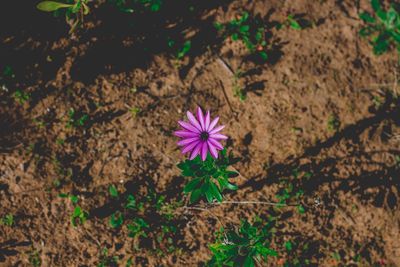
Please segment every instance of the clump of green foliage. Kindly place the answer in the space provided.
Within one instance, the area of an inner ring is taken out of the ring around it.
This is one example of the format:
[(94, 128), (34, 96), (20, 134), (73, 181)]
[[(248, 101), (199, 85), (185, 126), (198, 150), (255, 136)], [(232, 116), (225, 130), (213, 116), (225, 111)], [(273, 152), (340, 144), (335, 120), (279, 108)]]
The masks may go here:
[(23, 104), (28, 101), (29, 101), (30, 97), (30, 94), (23, 91), (19, 89), (17, 89), (14, 94), (14, 96), (15, 100), (21, 104)]
[[(110, 196), (121, 203), (121, 208), (110, 216), (109, 223), (112, 228), (117, 229), (121, 227), (125, 224), (129, 237), (134, 239), (134, 248), (138, 250), (140, 249), (139, 243), (141, 239), (145, 238), (154, 241), (153, 249), (157, 254), (162, 255), (166, 252), (170, 253), (178, 250), (174, 243), (175, 235), (177, 231), (176, 223), (174, 221), (174, 213), (176, 208), (183, 204), (180, 202), (167, 202), (166, 197), (151, 190), (142, 198), (135, 197), (131, 194), (120, 194), (115, 186), (111, 185), (109, 188), (109, 192)], [(155, 224), (154, 217), (160, 218)]]
[(242, 220), (241, 225), (239, 229), (226, 230), (222, 228), (219, 232), (216, 233), (216, 242), (209, 247), (213, 255), (207, 266), (213, 267), (234, 266), (254, 267), (257, 263), (261, 265), (262, 261), (266, 262), (269, 256), (276, 256), (279, 254), (274, 250), (270, 246), (272, 235), (272, 229), (275, 223), (273, 219), (264, 224), (260, 218), (256, 218), (255, 222), (251, 224), (247, 221)]
[(239, 40), (243, 42), (251, 54), (256, 54), (260, 56), (263, 60), (267, 60), (268, 56), (266, 51), (267, 47), (266, 34), (265, 35), (266, 30), (264, 25), (261, 20), (250, 17), (248, 12), (244, 12), (238, 16), (234, 19), (225, 24), (217, 22), (214, 24), (216, 28), (225, 38), (230, 37), (234, 42)]
[(376, 55), (380, 55), (388, 51), (392, 47), (396, 47), (399, 54), (400, 52), (400, 5), (393, 3), (387, 11), (385, 11), (381, 4), (379, 0), (371, 0), (371, 4), (374, 14), (371, 14), (367, 12), (364, 12), (359, 15), (362, 20), (368, 24), (359, 31), (361, 36), (367, 38), (373, 47), (373, 51)]
[(78, 26), (83, 24), (83, 20), (84, 16), (88, 14), (90, 10), (87, 4), (89, 0), (67, 0), (64, 2), (48, 1), (44, 1), (40, 2), (37, 6), (38, 9), (45, 12), (54, 12), (55, 15), (58, 16), (65, 10), (65, 16), (67, 23), (71, 26), (70, 33), (72, 33)]
[(222, 150), (218, 159), (215, 159), (208, 154), (206, 160), (204, 161), (198, 156), (192, 160), (186, 160), (178, 164), (178, 168), (180, 168), (184, 177), (193, 177), (193, 179), (187, 183), (183, 190), (185, 194), (190, 194), (190, 202), (194, 203), (202, 197), (206, 198), (208, 202), (213, 202), (214, 199), (220, 202), (223, 200), (222, 192), (226, 189), (233, 190), (237, 190), (237, 186), (229, 182), (229, 178), (238, 176), (237, 172), (226, 169), (235, 162), (232, 155), (227, 155), (226, 149)]

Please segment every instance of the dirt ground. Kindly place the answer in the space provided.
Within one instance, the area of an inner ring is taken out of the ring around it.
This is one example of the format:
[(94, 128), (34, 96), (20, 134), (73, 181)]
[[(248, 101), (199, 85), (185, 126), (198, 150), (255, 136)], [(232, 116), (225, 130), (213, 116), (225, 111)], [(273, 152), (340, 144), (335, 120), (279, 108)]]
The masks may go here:
[[(369, 1), (334, 0), (258, 1), (239, 0), (197, 4), (193, 14), (171, 9), (169, 20), (142, 18), (144, 27), (128, 28), (128, 18), (101, 5), (87, 17), (84, 29), (71, 38), (64, 21), (35, 10), (35, 1), (8, 3), (0, 20), (0, 67), (11, 65), (16, 75), (10, 86), (0, 92), (0, 217), (13, 213), (14, 226), (0, 225), (0, 266), (31, 266), (33, 257), (40, 258), (42, 266), (96, 266), (105, 247), (109, 255), (117, 256), (121, 267), (131, 257), (134, 266), (201, 266), (212, 256), (207, 246), (214, 241), (214, 232), (222, 225), (237, 225), (241, 219), (272, 214), (280, 217), (272, 245), (279, 253), (279, 257), (271, 258), (265, 266), (279, 266), (282, 259), (299, 258), (302, 266), (400, 266), (400, 176), (400, 102), (399, 73), (396, 51), (375, 57), (370, 45), (357, 34), (363, 22), (357, 17), (361, 10), (370, 10)], [(218, 115), (228, 138), (227, 149), (242, 160), (233, 166), (241, 175), (233, 180), (240, 186), (237, 191), (224, 193), (227, 200), (277, 202), (276, 195), (287, 180), (305, 192), (299, 200), (306, 211), (302, 215), (292, 205), (279, 209), (266, 205), (219, 205), (207, 207), (207, 211), (178, 209), (175, 213), (179, 234), (174, 241), (178, 250), (160, 255), (148, 248), (137, 250), (124, 229), (111, 229), (108, 223), (109, 214), (102, 209), (109, 203), (108, 188), (113, 183), (120, 192), (132, 190), (138, 194), (153, 189), (171, 200), (181, 200), (185, 181), (175, 164), (183, 159), (172, 132), (178, 128), (177, 121), (184, 118), (186, 110), (193, 110), (198, 106), (211, 110), (212, 117)], [(252, 60), (243, 44), (218, 37), (213, 25), (214, 21), (227, 22), (243, 10), (262, 17), (269, 26), (283, 20), (290, 14), (297, 14), (312, 24), (299, 31), (288, 27), (280, 30), (272, 29), (270, 41), (275, 43), (269, 62), (261, 64)], [(192, 48), (179, 67), (169, 52), (160, 45), (161, 36), (183, 32), (186, 38), (192, 38)], [(60, 192), (78, 195), (81, 206), (91, 214), (84, 225), (74, 228), (69, 221), (74, 204), (59, 196)], [(233, 72), (239, 68), (244, 72), (240, 82), (245, 88), (247, 99), (241, 102), (233, 93)], [(89, 117), (83, 127), (66, 127), (70, 108)], [(21, 105), (12, 95), (18, 88), (30, 94), (29, 100)], [(290, 256), (282, 247), (289, 239), (299, 245)], [(135, 36), (141, 36), (150, 49), (141, 51), (142, 44)], [(132, 108), (141, 109), (133, 115)]]

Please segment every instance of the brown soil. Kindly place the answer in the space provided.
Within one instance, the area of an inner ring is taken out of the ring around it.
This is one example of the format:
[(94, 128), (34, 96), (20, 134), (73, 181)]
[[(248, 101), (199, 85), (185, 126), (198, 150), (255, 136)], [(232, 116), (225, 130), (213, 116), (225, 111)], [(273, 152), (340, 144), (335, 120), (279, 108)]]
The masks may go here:
[[(11, 25), (1, 30), (1, 64), (13, 66), (16, 77), (11, 87), (0, 92), (0, 185), (1, 217), (13, 213), (15, 221), (13, 226), (0, 225), (0, 266), (29, 266), (36, 251), (44, 266), (97, 266), (102, 248), (108, 248), (109, 255), (118, 256), (121, 267), (131, 257), (135, 266), (199, 266), (211, 257), (207, 244), (214, 242), (214, 233), (221, 225), (236, 225), (244, 218), (252, 219), (255, 215), (278, 214), (279, 220), (273, 246), (281, 255), (277, 258), (271, 258), (266, 266), (278, 266), (281, 258), (288, 259), (295, 256), (286, 254), (283, 244), (288, 240), (310, 246), (307, 251), (296, 249), (298, 259), (309, 259), (312, 266), (400, 266), (400, 216), (399, 201), (400, 111), (397, 60), (395, 51), (378, 57), (374, 55), (366, 40), (360, 39), (358, 32), (362, 24), (357, 13), (370, 8), (369, 1), (361, 0), (359, 6), (352, 0), (243, 1), (239, 0), (199, 7), (178, 30), (194, 40), (191, 51), (178, 68), (169, 52), (161, 49), (154, 32), (145, 36), (155, 41), (148, 54), (139, 50), (131, 30), (124, 19), (100, 6), (88, 16), (85, 28), (70, 39), (65, 22), (34, 10), (34, 3), (12, 3), (2, 11), (1, 25)], [(176, 220), (180, 228), (176, 243), (177, 251), (159, 256), (144, 244), (142, 250), (132, 249), (133, 241), (124, 230), (118, 231), (109, 227), (107, 213), (102, 210), (110, 201), (107, 188), (113, 183), (122, 192), (133, 189), (139, 194), (153, 188), (171, 200), (180, 200), (185, 182), (175, 164), (183, 159), (176, 145), (177, 140), (172, 134), (187, 110), (193, 110), (198, 106), (211, 110), (213, 115), (219, 115), (229, 138), (226, 147), (242, 160), (233, 167), (242, 174), (234, 181), (240, 186), (237, 192), (225, 194), (226, 199), (240, 201), (277, 201), (275, 196), (285, 178), (305, 192), (300, 201), (306, 209), (302, 215), (293, 206), (277, 209), (264, 205), (225, 205), (209, 207), (207, 211), (176, 211)], [(271, 30), (272, 39), (276, 45), (267, 64), (260, 64), (247, 57), (247, 50), (241, 43), (218, 39), (211, 23), (228, 21), (244, 9), (261, 16), (269, 23), (284, 21), (289, 14), (299, 14), (313, 25), (302, 30), (291, 29)], [(69, 218), (74, 205), (68, 200), (58, 197), (59, 193), (71, 193), (79, 196), (81, 206), (91, 214), (85, 225), (73, 228)], [(242, 102), (232, 94), (233, 71), (239, 68), (245, 73), (240, 81), (246, 89), (247, 99)], [(70, 108), (90, 117), (83, 127), (66, 128), (67, 115)], [(29, 101), (21, 105), (12, 96), (17, 87), (31, 94)], [(134, 117), (129, 110), (137, 106), (141, 111)], [(337, 123), (337, 128), (328, 125), (333, 117)], [(301, 174), (297, 179), (293, 174), (296, 170)]]

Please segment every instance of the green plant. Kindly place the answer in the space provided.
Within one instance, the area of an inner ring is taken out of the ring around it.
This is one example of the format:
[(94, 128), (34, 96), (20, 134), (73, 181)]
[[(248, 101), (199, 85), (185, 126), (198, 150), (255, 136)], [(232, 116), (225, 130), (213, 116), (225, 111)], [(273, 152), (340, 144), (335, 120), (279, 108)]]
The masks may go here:
[(247, 12), (243, 12), (243, 13), (227, 23), (224, 24), (216, 22), (214, 25), (219, 32), (225, 37), (230, 37), (234, 41), (241, 40), (252, 54), (258, 54), (263, 60), (267, 60), (268, 56), (266, 51), (267, 45), (265, 34), (266, 30), (261, 20), (251, 18)]
[(241, 85), (240, 83), (240, 79), (242, 76), (242, 71), (239, 69), (234, 72), (234, 74), (232, 84), (234, 95), (234, 96), (239, 97), (240, 100), (243, 101), (246, 99), (246, 94), (244, 89)]
[(77, 196), (62, 193), (58, 196), (62, 198), (67, 198), (74, 204), (74, 208), (73, 212), (70, 216), (70, 220), (73, 227), (76, 227), (85, 223), (89, 215), (87, 211), (83, 210), (79, 205), (76, 204), (79, 202), (79, 198)]
[(246, 221), (242, 220), (240, 228), (237, 230), (226, 230), (222, 228), (219, 232), (216, 233), (216, 242), (209, 247), (213, 255), (211, 259), (206, 265), (212, 267), (235, 266), (254, 267), (257, 263), (261, 266), (262, 261), (266, 262), (269, 256), (277, 256), (278, 254), (274, 249), (270, 248), (270, 244), (272, 236), (271, 231), (274, 225), (274, 221), (270, 220), (264, 225), (261, 220), (257, 220), (252, 224)]
[(70, 108), (69, 112), (68, 110), (68, 118), (66, 127), (69, 128), (76, 127), (80, 127), (84, 126), (87, 121), (89, 118), (90, 117), (86, 114), (78, 115), (73, 108)]
[(8, 214), (4, 216), (5, 217), (0, 218), (0, 225), (3, 225), (10, 226), (10, 227), (14, 225), (14, 216), (12, 214)]
[(128, 13), (141, 13), (148, 10), (152, 12), (156, 12), (160, 10), (162, 5), (162, 0), (109, 0), (110, 3), (115, 5), (120, 11)]
[(30, 96), (30, 94), (29, 93), (25, 93), (25, 92), (19, 89), (17, 89), (14, 94), (14, 96), (15, 100), (21, 104), (23, 104), (29, 100)]
[(400, 5), (393, 3), (387, 11), (384, 10), (379, 0), (371, 0), (371, 4), (374, 14), (371, 14), (367, 12), (364, 12), (359, 15), (359, 17), (368, 24), (360, 30), (359, 34), (363, 37), (367, 38), (373, 47), (373, 51), (376, 55), (380, 55), (384, 53), (389, 50), (393, 46), (397, 48), (398, 54), (400, 53)]
[(68, 0), (64, 4), (63, 2), (49, 1), (44, 1), (40, 2), (37, 6), (38, 9), (45, 12), (57, 12), (54, 14), (59, 15), (59, 10), (65, 10), (65, 15), (67, 23), (71, 25), (70, 34), (74, 31), (78, 25), (82, 25), (84, 16), (88, 14), (90, 10), (87, 4), (89, 0)]
[(29, 253), (29, 257), (28, 260), (31, 265), (35, 267), (40, 267), (42, 265), (42, 261), (39, 255), (39, 252), (37, 250), (33, 250)]
[(119, 260), (118, 256), (109, 256), (108, 254), (108, 250), (109, 249), (105, 248), (101, 251), (100, 256), (100, 260), (98, 264), (97, 263), (97, 267), (103, 267), (118, 266), (118, 260)]
[(193, 177), (193, 179), (187, 183), (183, 190), (185, 194), (190, 194), (190, 202), (192, 203), (196, 202), (199, 198), (205, 196), (208, 202), (211, 202), (215, 199), (220, 202), (222, 201), (223, 197), (221, 193), (226, 189), (233, 190), (237, 190), (237, 186), (229, 182), (229, 178), (236, 177), (239, 173), (226, 169), (233, 163), (233, 159), (232, 155), (227, 156), (226, 149), (223, 149), (218, 159), (215, 159), (208, 154), (206, 160), (204, 161), (198, 156), (192, 160), (185, 160), (177, 165), (181, 170), (184, 177)]
[(340, 126), (340, 121), (337, 115), (333, 114), (329, 116), (327, 126), (329, 131), (331, 131), (335, 132), (339, 130)]

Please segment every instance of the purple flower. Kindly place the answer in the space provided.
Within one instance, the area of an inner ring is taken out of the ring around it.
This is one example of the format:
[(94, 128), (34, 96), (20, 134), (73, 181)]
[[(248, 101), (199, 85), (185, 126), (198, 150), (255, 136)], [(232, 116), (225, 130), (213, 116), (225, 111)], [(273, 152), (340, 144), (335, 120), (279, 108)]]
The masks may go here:
[(189, 122), (180, 121), (178, 122), (182, 129), (175, 132), (174, 134), (182, 139), (177, 144), (182, 147), (182, 154), (190, 153), (190, 160), (194, 159), (199, 153), (204, 162), (206, 158), (209, 151), (213, 158), (218, 158), (218, 150), (222, 150), (223, 146), (219, 142), (219, 140), (226, 140), (228, 137), (219, 133), (224, 127), (223, 125), (219, 126), (216, 126), (219, 119), (219, 116), (210, 122), (210, 113), (208, 110), (205, 116), (200, 108), (198, 106), (197, 111), (197, 118), (189, 111), (187, 111), (187, 115)]

